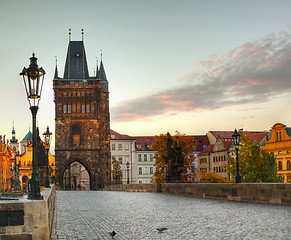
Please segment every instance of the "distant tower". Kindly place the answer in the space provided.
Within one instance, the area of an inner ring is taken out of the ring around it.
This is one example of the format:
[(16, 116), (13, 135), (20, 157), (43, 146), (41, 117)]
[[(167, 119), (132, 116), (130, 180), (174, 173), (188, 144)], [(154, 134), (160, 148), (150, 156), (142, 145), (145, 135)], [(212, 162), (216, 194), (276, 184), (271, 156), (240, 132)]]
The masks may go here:
[[(101, 60), (99, 73), (97, 70), (95, 76), (89, 78), (89, 75), (83, 39), (83, 36), (81, 41), (69, 41), (69, 43), (63, 79), (59, 77), (57, 67), (56, 67), (53, 85), (55, 95), (55, 152), (56, 174), (56, 183), (63, 189), (66, 180), (65, 173), (73, 163), (77, 162), (83, 165), (89, 174), (91, 190), (99, 189), (106, 185), (110, 184), (111, 169), (110, 144), (110, 124), (108, 84), (102, 60)], [(69, 182), (72, 183), (73, 173), (69, 172)]]
[(11, 141), (10, 139), (10, 143), (9, 145), (11, 149), (12, 149), (17, 153), (19, 150), (19, 146), (18, 139), (16, 139), (16, 135), (15, 137), (16, 132), (14, 128), (14, 122), (13, 122), (12, 137)]

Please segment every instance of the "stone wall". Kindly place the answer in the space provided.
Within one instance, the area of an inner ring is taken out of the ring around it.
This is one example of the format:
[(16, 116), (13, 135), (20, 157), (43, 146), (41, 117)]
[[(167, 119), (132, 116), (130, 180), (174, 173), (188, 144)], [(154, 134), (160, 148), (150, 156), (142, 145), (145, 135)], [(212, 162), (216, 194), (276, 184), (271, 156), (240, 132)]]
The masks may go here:
[(155, 192), (159, 192), (173, 194), (190, 196), (204, 198), (209, 198), (227, 200), (247, 202), (260, 203), (267, 203), (291, 205), (291, 183), (242, 183), (238, 184), (232, 183), (164, 183), (160, 184), (141, 184), (119, 185), (111, 185), (104, 190), (117, 191), (132, 191)]
[(0, 240), (36, 240), (40, 239), (43, 240), (49, 240), (51, 231), (53, 217), (54, 211), (55, 189), (55, 185), (52, 185), (52, 188), (45, 188), (41, 193), (44, 199), (42, 200), (29, 200), (25, 199), (13, 200), (0, 200)]

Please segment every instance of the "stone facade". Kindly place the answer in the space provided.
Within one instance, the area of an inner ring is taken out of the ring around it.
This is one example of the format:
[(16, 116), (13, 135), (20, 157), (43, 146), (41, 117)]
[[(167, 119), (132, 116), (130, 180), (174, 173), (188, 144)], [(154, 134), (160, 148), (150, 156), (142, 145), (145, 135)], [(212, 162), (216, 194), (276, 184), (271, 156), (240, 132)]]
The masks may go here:
[(90, 177), (90, 190), (99, 189), (106, 185), (110, 184), (110, 132), (109, 109), (109, 100), (108, 85), (102, 61), (101, 62), (100, 69), (95, 77), (89, 77), (88, 72), (85, 51), (83, 41), (70, 41), (68, 51), (65, 69), (64, 78), (59, 78), (56, 71), (55, 77), (53, 81), (53, 85), (55, 96), (55, 147), (56, 169), (56, 183), (63, 188), (65, 185), (63, 178), (66, 169), (74, 162), (78, 162), (84, 166), (88, 172)]

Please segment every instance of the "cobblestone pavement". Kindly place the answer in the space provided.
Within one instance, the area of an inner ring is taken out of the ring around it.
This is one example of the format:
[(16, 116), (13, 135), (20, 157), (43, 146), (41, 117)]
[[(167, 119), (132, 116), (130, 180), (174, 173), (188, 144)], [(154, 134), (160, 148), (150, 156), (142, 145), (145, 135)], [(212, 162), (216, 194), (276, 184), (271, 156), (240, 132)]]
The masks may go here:
[[(291, 207), (278, 205), (245, 203), (196, 198), (155, 193), (125, 192), (87, 191), (57, 191), (55, 207), (55, 213), (52, 236), (52, 240), (61, 239), (112, 239), (108, 232), (113, 231), (117, 233), (114, 239), (118, 240), (125, 239), (143, 240), (148, 239), (196, 239), (217, 239), (230, 240), (249, 239), (251, 240), (260, 239), (264, 240), (269, 239), (281, 239), (291, 240)], [(162, 233), (158, 233), (157, 227), (166, 227), (169, 229)]]

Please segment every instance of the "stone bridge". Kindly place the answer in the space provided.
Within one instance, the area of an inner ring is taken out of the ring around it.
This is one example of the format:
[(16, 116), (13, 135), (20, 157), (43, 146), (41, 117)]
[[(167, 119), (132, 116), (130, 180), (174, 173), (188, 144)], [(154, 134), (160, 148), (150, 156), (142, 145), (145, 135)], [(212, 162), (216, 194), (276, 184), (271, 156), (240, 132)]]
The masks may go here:
[[(114, 239), (132, 239), (136, 240), (153, 239), (194, 239), (222, 239), (226, 240), (251, 239), (260, 239), (264, 240), (269, 239), (291, 239), (291, 208), (287, 205), (265, 204), (240, 202), (189, 197), (150, 192), (95, 191), (57, 191), (56, 196), (54, 221), (51, 238), (54, 240), (59, 239), (112, 239), (108, 232), (114, 231), (117, 233)], [(158, 233), (157, 227), (166, 227), (169, 229), (162, 233)]]

